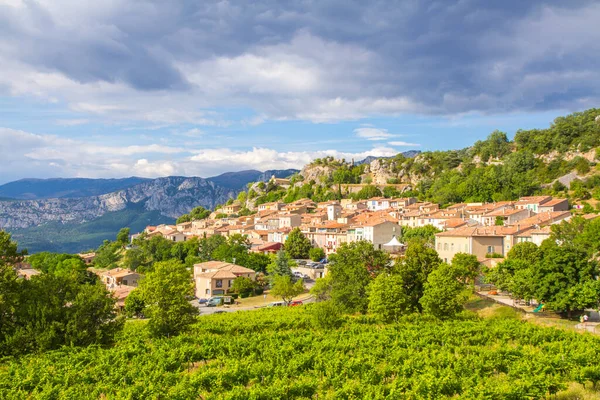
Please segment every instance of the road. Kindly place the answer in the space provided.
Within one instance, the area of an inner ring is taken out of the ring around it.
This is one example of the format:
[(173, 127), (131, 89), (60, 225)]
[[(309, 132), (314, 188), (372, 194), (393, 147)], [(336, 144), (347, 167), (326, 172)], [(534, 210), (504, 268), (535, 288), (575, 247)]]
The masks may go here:
[[(208, 307), (204, 304), (199, 304), (197, 299), (189, 301), (190, 303), (199, 309), (200, 315), (209, 315), (213, 314), (217, 312), (229, 312), (246, 311), (250, 311), (259, 309), (266, 308), (270, 302), (266, 302), (262, 305), (248, 306), (228, 306), (212, 307)], [(304, 304), (314, 302), (314, 298), (306, 292), (305, 294), (297, 297), (296, 300), (302, 300)], [(305, 283), (306, 288), (310, 290), (314, 286), (315, 282), (314, 280), (306, 280)]]

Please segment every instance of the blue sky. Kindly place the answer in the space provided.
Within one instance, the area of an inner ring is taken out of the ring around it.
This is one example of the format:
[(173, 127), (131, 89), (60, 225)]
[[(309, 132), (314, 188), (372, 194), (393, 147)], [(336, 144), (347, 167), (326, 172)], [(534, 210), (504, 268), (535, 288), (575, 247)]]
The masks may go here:
[(600, 37), (600, 4), (593, 1), (484, 2), (472, 0), (430, 1), (290, 1), (258, 0), (253, 2), (176, 0), (171, 2), (118, 0), (95, 2), (68, 0), (0, 0), (0, 179), (0, 183), (26, 177), (102, 177), (186, 175), (207, 176), (243, 169), (299, 168), (313, 158), (327, 155), (358, 159), (370, 155), (389, 155), (408, 150), (440, 150), (466, 147), (498, 128), (512, 135), (517, 129), (546, 128), (556, 116), (599, 106)]

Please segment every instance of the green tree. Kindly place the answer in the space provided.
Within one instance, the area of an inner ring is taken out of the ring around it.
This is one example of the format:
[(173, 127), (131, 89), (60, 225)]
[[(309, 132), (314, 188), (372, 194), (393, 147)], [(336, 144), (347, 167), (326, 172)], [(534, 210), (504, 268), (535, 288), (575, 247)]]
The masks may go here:
[(247, 260), (245, 261), (244, 266), (253, 270), (257, 272), (263, 272), (263, 273), (267, 271), (267, 266), (271, 263), (271, 259), (268, 255), (261, 253), (253, 253), (248, 254)]
[(306, 238), (299, 228), (294, 228), (290, 233), (287, 238), (284, 245), (285, 250), (290, 257), (294, 259), (304, 259), (309, 257), (309, 252), (312, 247), (310, 240)]
[(310, 293), (314, 296), (316, 301), (319, 302), (326, 301), (331, 299), (332, 281), (331, 274), (327, 274), (325, 277), (317, 279), (314, 286), (310, 289)]
[(315, 247), (310, 249), (309, 253), (309, 257), (312, 261), (317, 262), (325, 258), (325, 253), (323, 249), (319, 247)]
[(424, 292), (420, 302), (424, 313), (434, 316), (440, 319), (445, 319), (452, 318), (462, 310), (469, 297), (469, 293), (464, 284), (459, 281), (460, 274), (463, 273), (452, 266), (447, 264), (440, 264), (437, 268), (430, 273), (427, 279)]
[(19, 251), (17, 242), (13, 241), (11, 235), (7, 232), (0, 230), (0, 259), (6, 263), (12, 265), (19, 262), (23, 260), (24, 256), (27, 255), (27, 251), (23, 250)]
[(103, 269), (107, 269), (114, 268), (121, 257), (119, 251), (120, 247), (117, 242), (112, 242), (105, 240), (103, 244), (97, 249), (95, 259), (94, 257), (93, 263), (95, 267)]
[(152, 336), (169, 336), (176, 335), (186, 330), (188, 326), (194, 322), (198, 313), (196, 308), (186, 299), (193, 294), (193, 283), (189, 272), (181, 262), (174, 260), (155, 263), (152, 271), (148, 272), (138, 288), (146, 305), (144, 313), (150, 319), (148, 326)]
[(246, 297), (252, 293), (256, 287), (256, 284), (251, 278), (241, 276), (236, 278), (233, 282), (232, 289), (243, 297)]
[(395, 322), (403, 315), (412, 311), (413, 308), (410, 303), (410, 298), (405, 292), (405, 286), (401, 276), (394, 274), (381, 273), (371, 283), (369, 289), (369, 304), (368, 308), (370, 313), (374, 314), (378, 319), (384, 322)]
[(382, 196), (382, 192), (375, 186), (369, 184), (364, 186), (361, 190), (354, 195), (355, 200), (356, 199), (367, 199), (375, 197), (380, 197)]
[(572, 311), (590, 307), (597, 306), (600, 294), (596, 291), (595, 295), (589, 296), (590, 288), (598, 288), (590, 284), (595, 282), (599, 273), (597, 260), (591, 260), (586, 252), (573, 246), (561, 246), (555, 242), (548, 240), (543, 242), (540, 249), (541, 253), (540, 261), (535, 264), (532, 276), (536, 284), (535, 294), (537, 299), (546, 303), (548, 308), (560, 311), (566, 311), (571, 318)]
[(124, 247), (129, 243), (130, 229), (128, 228), (122, 228), (118, 233), (116, 239), (117, 243), (123, 247)]
[(273, 296), (282, 298), (282, 300), (288, 305), (293, 299), (293, 298), (304, 292), (304, 285), (302, 280), (298, 280), (296, 283), (292, 282), (292, 277), (285, 275), (276, 275), (273, 280), (273, 284), (272, 288), (270, 292)]
[(135, 289), (126, 297), (125, 302), (125, 312), (128, 317), (135, 317), (139, 318), (143, 317), (144, 309), (146, 308), (146, 304), (144, 300), (142, 291)]
[(291, 277), (292, 273), (290, 263), (290, 258), (286, 251), (280, 250), (276, 254), (273, 258), (271, 263), (267, 266), (267, 270), (272, 277), (279, 276), (287, 276)]
[(402, 239), (407, 243), (414, 240), (427, 242), (433, 244), (435, 240), (435, 234), (441, 232), (441, 231), (432, 225), (426, 225), (422, 227), (402, 227)]
[(372, 243), (365, 241), (357, 241), (359, 242), (346, 243), (342, 244), (335, 254), (330, 257), (329, 272), (331, 276), (331, 299), (343, 310), (349, 312), (366, 312), (368, 305), (367, 289), (372, 279), (380, 273), (389, 271), (389, 256), (385, 253), (379, 250), (375, 250)]
[(410, 300), (410, 311), (422, 311), (421, 305), (419, 301), (423, 295), (425, 288), (425, 284), (430, 273), (436, 269), (442, 262), (435, 250), (425, 245), (425, 243), (415, 241), (410, 244), (407, 249), (404, 258), (399, 260), (394, 267), (394, 271), (401, 277), (404, 284), (404, 291), (408, 296)]
[(464, 253), (458, 253), (452, 258), (451, 264), (457, 274), (459, 280), (465, 284), (469, 282), (469, 281), (474, 282), (475, 278), (479, 275), (481, 265), (475, 255)]

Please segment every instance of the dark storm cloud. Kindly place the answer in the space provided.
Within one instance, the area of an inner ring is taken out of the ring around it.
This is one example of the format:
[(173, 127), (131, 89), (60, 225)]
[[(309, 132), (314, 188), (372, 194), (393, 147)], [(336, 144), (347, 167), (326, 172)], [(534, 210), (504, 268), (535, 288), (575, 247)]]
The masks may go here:
[[(202, 1), (153, 2), (113, 1), (96, 5), (90, 10), (75, 2), (54, 1), (49, 5), (28, 1), (18, 7), (0, 6), (0, 45), (4, 43), (8, 56), (41, 70), (57, 71), (79, 82), (119, 82), (141, 91), (195, 91), (204, 94), (178, 66), (256, 53), (269, 60), (277, 46), (290, 44), (301, 34), (329, 43), (367, 52), (370, 58), (357, 64), (346, 51), (335, 61), (336, 54), (310, 54), (317, 70), (321, 59), (329, 59), (320, 65), (327, 82), (315, 85), (316, 89), (297, 94), (324, 101), (340, 97), (348, 100), (405, 98), (419, 107), (416, 111), (426, 113), (497, 112), (556, 108), (577, 108), (599, 99), (600, 85), (597, 73), (600, 69), (600, 31), (597, 27), (600, 8), (594, 1), (484, 1), (466, 0), (444, 1), (289, 1), (260, 0), (252, 2)], [(248, 104), (268, 111), (277, 96), (261, 93), (258, 105)], [(252, 94), (241, 87), (243, 102), (252, 103)], [(286, 54), (311, 48), (286, 48)], [(289, 107), (279, 111), (280, 117), (292, 112)]]

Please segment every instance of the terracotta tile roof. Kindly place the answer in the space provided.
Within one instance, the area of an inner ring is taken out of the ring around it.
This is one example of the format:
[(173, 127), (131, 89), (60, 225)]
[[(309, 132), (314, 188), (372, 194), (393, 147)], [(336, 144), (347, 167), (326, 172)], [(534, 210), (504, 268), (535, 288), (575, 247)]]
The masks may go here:
[(468, 223), (468, 222), (460, 218), (452, 218), (447, 220), (443, 223), (445, 228), (450, 229), (458, 228), (458, 227), (469, 224)]
[(564, 202), (568, 202), (568, 200), (564, 198), (553, 198), (553, 199), (549, 201), (542, 204), (541, 206), (544, 207), (549, 207), (554, 206), (560, 204)]
[(553, 198), (550, 196), (530, 196), (528, 197), (523, 197), (519, 199), (520, 200), (515, 203), (517, 205), (538, 204), (543, 204), (543, 203), (551, 200)]
[(522, 225), (520, 226), (534, 225), (549, 224), (553, 222), (559, 221), (569, 217), (571, 215), (569, 211), (560, 211), (556, 212), (544, 212), (524, 219), (512, 224), (513, 225)]
[(496, 209), (485, 214), (484, 216), (488, 217), (501, 216), (508, 216), (524, 212), (527, 210), (519, 209), (513, 209), (499, 208), (501, 209)]

